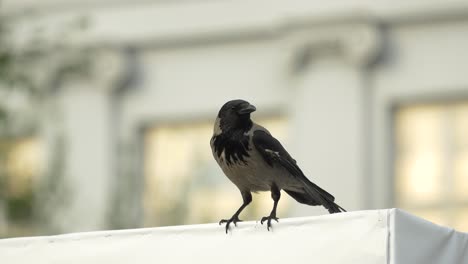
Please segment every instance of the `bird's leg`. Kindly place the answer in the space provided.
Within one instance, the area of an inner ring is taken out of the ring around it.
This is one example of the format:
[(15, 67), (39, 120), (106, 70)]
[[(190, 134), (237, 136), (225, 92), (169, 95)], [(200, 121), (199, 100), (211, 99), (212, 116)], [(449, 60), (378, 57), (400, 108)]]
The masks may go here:
[(241, 192), (243, 199), (243, 203), (241, 206), (230, 219), (222, 219), (219, 223), (220, 225), (224, 223), (226, 223), (225, 229), (227, 234), (229, 229), (229, 225), (232, 223), (234, 223), (235, 227), (237, 222), (242, 222), (242, 220), (238, 219), (239, 215), (243, 210), (252, 200), (252, 196), (250, 192), (251, 191), (243, 191)]
[(267, 221), (267, 226), (268, 232), (271, 227), (271, 221), (272, 219), (278, 222), (278, 218), (276, 216), (276, 212), (278, 203), (280, 199), (281, 193), (278, 187), (274, 184), (273, 184), (271, 188), (271, 196), (274, 202), (273, 208), (269, 216), (264, 217), (261, 219), (261, 223), (262, 225), (264, 221)]

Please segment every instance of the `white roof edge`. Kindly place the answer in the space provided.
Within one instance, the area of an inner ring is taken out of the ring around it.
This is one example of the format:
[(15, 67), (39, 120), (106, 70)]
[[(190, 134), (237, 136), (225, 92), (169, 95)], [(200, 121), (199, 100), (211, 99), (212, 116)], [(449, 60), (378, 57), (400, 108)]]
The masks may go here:
[(465, 248), (468, 248), (468, 234), (456, 230), (452, 228), (439, 225), (411, 214), (401, 209), (392, 209), (390, 212), (390, 230), (392, 230), (389, 240), (389, 264), (406, 263), (428, 263), (432, 264), (453, 263), (465, 263), (468, 259), (468, 253)]
[[(221, 226), (217, 223), (173, 226), (155, 227), (131, 229), (96, 231), (71, 233), (47, 236), (24, 237), (0, 239), (0, 247), (5, 246), (13, 246), (17, 245), (24, 246), (28, 244), (44, 241), (50, 242), (69, 241), (103, 238), (116, 237), (141, 236), (159, 234), (188, 234), (194, 232), (201, 232), (213, 234), (224, 234), (224, 226)], [(390, 209), (381, 209), (379, 210), (372, 210), (356, 211), (334, 214), (327, 214), (318, 216), (287, 218), (280, 218), (279, 223), (273, 222), (273, 228), (277, 229), (294, 228), (307, 225), (312, 225), (318, 223), (324, 223), (330, 221), (338, 223), (343, 221), (344, 225), (349, 219), (355, 219), (364, 217), (375, 216), (376, 221), (380, 222), (385, 219)], [(266, 226), (259, 223), (259, 221), (246, 221), (237, 224), (237, 227), (233, 227), (230, 232), (241, 233), (248, 233), (253, 232), (268, 233)]]
[(351, 262), (364, 264), (377, 263), (383, 264), (412, 263), (442, 264), (449, 263), (467, 263), (468, 257), (468, 234), (441, 227), (420, 219), (400, 209), (383, 209), (381, 210), (359, 211), (311, 217), (280, 219), (279, 223), (274, 222), (272, 231), (267, 231), (265, 226), (257, 222), (243, 222), (226, 234), (224, 228), (215, 223), (211, 224), (178, 226), (154, 228), (77, 233), (52, 236), (17, 238), (0, 240), (0, 259), (6, 263), (40, 263), (112, 263), (116, 264), (139, 263), (218, 263), (221, 258), (223, 263), (256, 262), (281, 263), (286, 259), (295, 263), (323, 262), (334, 264)]

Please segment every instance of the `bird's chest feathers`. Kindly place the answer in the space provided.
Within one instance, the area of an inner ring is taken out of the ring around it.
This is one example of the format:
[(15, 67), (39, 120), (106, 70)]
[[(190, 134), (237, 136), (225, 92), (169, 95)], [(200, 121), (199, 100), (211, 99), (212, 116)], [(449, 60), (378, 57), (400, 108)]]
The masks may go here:
[(234, 131), (236, 132), (223, 133), (213, 137), (213, 146), (214, 154), (219, 162), (224, 163), (228, 166), (239, 165), (247, 165), (247, 158), (250, 157), (249, 151), (251, 148), (249, 141), (250, 141), (250, 136), (245, 134), (243, 131)]

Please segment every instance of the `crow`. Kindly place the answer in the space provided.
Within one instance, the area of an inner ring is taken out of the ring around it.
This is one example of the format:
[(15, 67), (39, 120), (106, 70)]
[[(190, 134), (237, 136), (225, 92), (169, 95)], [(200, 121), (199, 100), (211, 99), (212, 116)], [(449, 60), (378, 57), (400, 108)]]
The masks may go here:
[(299, 203), (315, 206), (322, 205), (331, 213), (346, 212), (343, 208), (334, 202), (335, 198), (329, 193), (310, 181), (299, 168), (296, 162), (285, 149), (278, 140), (273, 137), (267, 129), (253, 122), (250, 117), (251, 112), (256, 111), (256, 107), (243, 100), (231, 100), (222, 106), (216, 118), (213, 135), (211, 139), (210, 144), (214, 158), (224, 173), (239, 189), (243, 199), (243, 203), (230, 219), (222, 219), (219, 224), (225, 223), (225, 230), (228, 234), (229, 224), (240, 222), (239, 215), (245, 207), (249, 205), (252, 200), (252, 192), (270, 191), (274, 203), (270, 215), (262, 218), (261, 223), (267, 222), (267, 230), (270, 231), (272, 219), (278, 222), (276, 214), (277, 207), (281, 194), (282, 189)]

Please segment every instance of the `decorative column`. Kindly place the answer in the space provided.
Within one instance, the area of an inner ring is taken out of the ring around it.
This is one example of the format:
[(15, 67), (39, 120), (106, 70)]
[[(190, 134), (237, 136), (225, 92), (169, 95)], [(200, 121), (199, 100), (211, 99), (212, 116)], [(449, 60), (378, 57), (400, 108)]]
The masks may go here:
[[(59, 171), (55, 173), (60, 176), (62, 185), (55, 199), (57, 203), (62, 203), (54, 210), (49, 210), (53, 215), (49, 217), (51, 222), (51, 230), (56, 230), (60, 232), (95, 230), (108, 228), (110, 204), (116, 173), (116, 145), (114, 109), (114, 91), (119, 88), (119, 82), (124, 70), (124, 63), (121, 54), (115, 51), (108, 51), (104, 52), (96, 50), (84, 56), (92, 56), (87, 76), (64, 80), (60, 88), (53, 97), (55, 105), (54, 110), (60, 112), (59, 120), (61, 125), (59, 127), (50, 120), (44, 126), (44, 134), (47, 140), (49, 156), (59, 153)], [(60, 144), (54, 144), (60, 136)]]
[[(370, 90), (367, 83), (368, 69), (375, 61), (380, 50), (380, 35), (376, 25), (368, 22), (357, 21), (351, 23), (332, 26), (322, 26), (320, 30), (314, 29), (299, 30), (291, 34), (293, 55), (291, 62), (291, 84), (295, 98), (290, 108), (291, 123), (291, 145), (299, 164), (310, 179), (334, 195), (337, 203), (349, 210), (365, 209), (369, 197), (366, 188), (372, 188), (367, 182), (370, 178), (368, 166), (372, 161), (369, 150)], [(292, 214), (300, 214), (304, 211), (321, 209), (298, 206)]]

